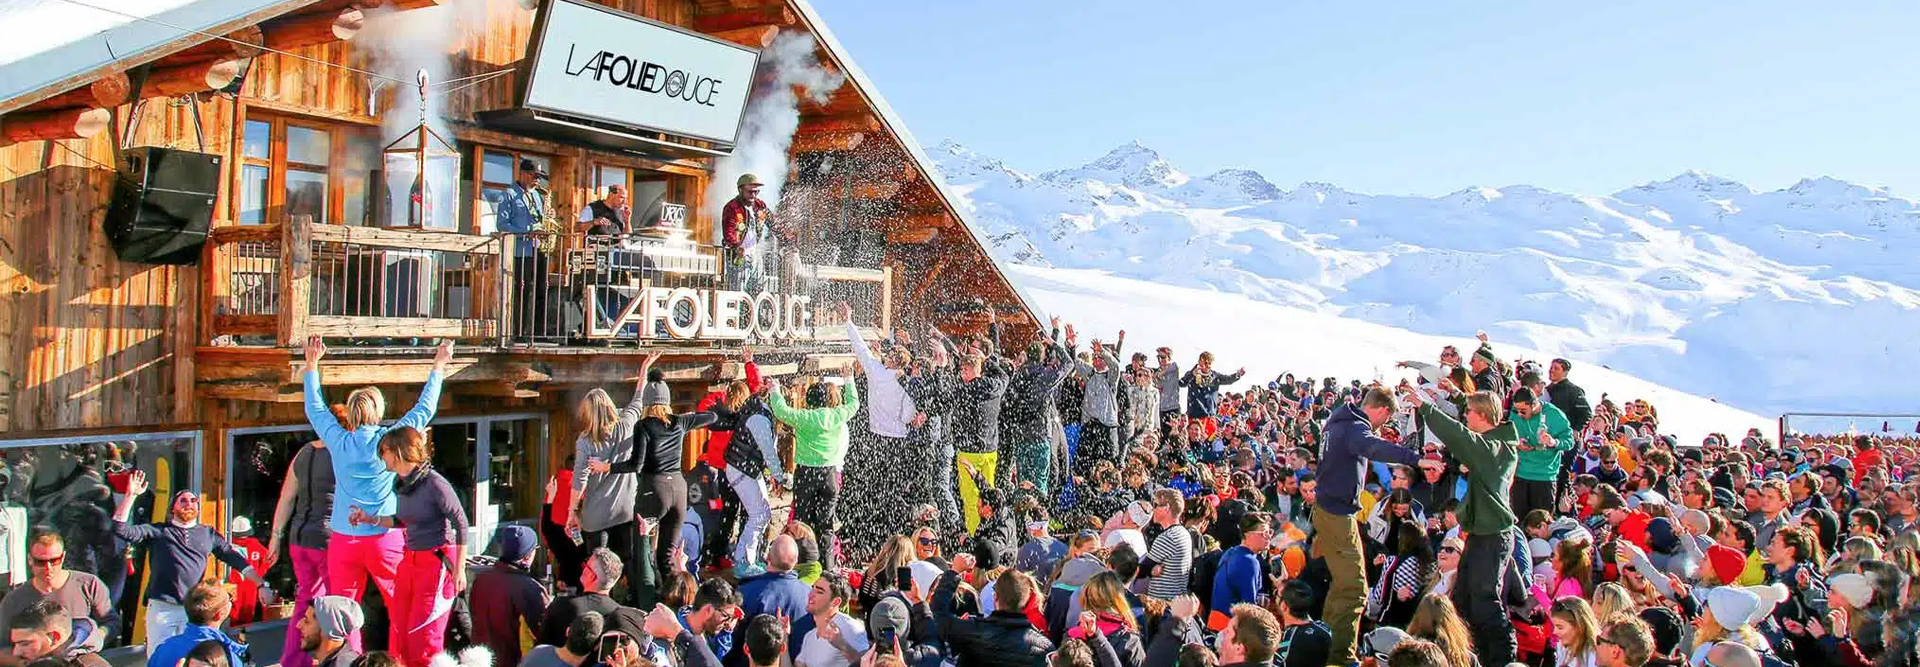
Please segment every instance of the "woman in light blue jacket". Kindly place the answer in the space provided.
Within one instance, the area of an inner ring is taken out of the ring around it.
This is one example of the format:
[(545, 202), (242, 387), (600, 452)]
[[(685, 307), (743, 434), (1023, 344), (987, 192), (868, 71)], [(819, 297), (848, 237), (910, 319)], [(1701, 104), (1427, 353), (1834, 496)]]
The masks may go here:
[[(344, 427), (329, 409), (322, 388), (319, 363), (328, 350), (319, 337), (310, 337), (305, 347), (306, 366), (303, 375), (305, 413), (324, 446), (330, 451), (336, 485), (328, 525), (332, 533), (327, 548), (326, 583), (327, 592), (361, 601), (369, 576), (387, 600), (394, 596), (396, 572), (404, 556), (403, 532), (365, 523), (356, 525), (349, 521), (350, 512), (356, 508), (371, 516), (389, 516), (395, 513), (394, 475), (379, 457), (378, 444), (387, 431), (404, 426), (425, 432), (435, 414), (445, 370), (452, 357), (452, 341), (441, 341), (416, 405), (396, 422), (384, 425), (385, 399), (376, 387), (364, 387), (353, 390), (346, 400), (347, 423)], [(359, 650), (358, 632), (349, 635), (349, 644)]]

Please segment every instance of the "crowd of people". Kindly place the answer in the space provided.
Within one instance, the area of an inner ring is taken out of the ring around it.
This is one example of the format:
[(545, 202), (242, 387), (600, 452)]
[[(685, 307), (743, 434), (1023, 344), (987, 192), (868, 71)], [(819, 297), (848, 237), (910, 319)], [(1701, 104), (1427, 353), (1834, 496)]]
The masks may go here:
[[(1184, 368), (1168, 347), (1128, 353), (1126, 335), (1085, 341), (1055, 320), (1041, 340), (1019, 347), (989, 336), (898, 333), (870, 344), (848, 323), (855, 364), (786, 381), (763, 376), (748, 350), (744, 378), (702, 397), (675, 396), (648, 356), (626, 403), (597, 388), (580, 398), (570, 464), (549, 482), (539, 528), (501, 526), (489, 555), (467, 553), (468, 520), (450, 484), (432, 469), (427, 435), (451, 349), (442, 345), (415, 407), (391, 423), (379, 389), (354, 388), (340, 406), (326, 403), (318, 339), (306, 346), (305, 409), (319, 439), (294, 456), (263, 560), (249, 560), (221, 533), (198, 523), (198, 495), (176, 493), (167, 522), (132, 523), (127, 509), (148, 487), (137, 473), (115, 519), (119, 536), (147, 546), (146, 630), (149, 667), (252, 665), (249, 646), (220, 630), (235, 605), (227, 586), (200, 581), (212, 557), (251, 581), (283, 555), (295, 566), (294, 622), (278, 663), (292, 667), (428, 667), (437, 655), (474, 645), (489, 649), (492, 665), (536, 667), (1197, 667), (1208, 666), (1573, 667), (1841, 665), (1919, 667), (1920, 606), (1907, 583), (1920, 573), (1920, 464), (1911, 440), (1870, 436), (1770, 439), (1756, 430), (1684, 445), (1661, 433), (1659, 412), (1646, 402), (1588, 398), (1569, 360), (1502, 360), (1484, 333), (1469, 356), (1449, 345), (1435, 362), (1405, 361), (1406, 380), (1364, 382), (1282, 376), (1263, 382), (1220, 370), (1208, 352)], [(33, 577), (0, 600), (14, 664), (99, 667), (100, 628), (117, 623), (91, 575), (63, 569), (63, 537), (42, 529), (30, 540)], [(387, 607), (385, 651), (362, 645), (369, 582)]]

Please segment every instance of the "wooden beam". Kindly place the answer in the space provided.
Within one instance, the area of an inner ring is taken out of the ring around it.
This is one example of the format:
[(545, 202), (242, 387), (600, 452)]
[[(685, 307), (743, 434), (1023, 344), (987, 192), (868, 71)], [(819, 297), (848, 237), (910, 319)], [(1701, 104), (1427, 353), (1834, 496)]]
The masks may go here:
[[(399, 317), (317, 316), (306, 317), (306, 334), (330, 338), (454, 338), (464, 339), (487, 338), (499, 335), (493, 319), (478, 319)], [(291, 295), (283, 294), (283, 300)]]
[(771, 46), (779, 31), (779, 26), (771, 25), (763, 25), (716, 32), (711, 35), (716, 38), (757, 49), (763, 49)]
[(224, 39), (215, 42), (221, 50), (217, 52), (222, 59), (254, 58), (265, 52), (262, 48), (265, 44), (264, 30), (258, 24), (242, 28), (226, 35)]
[(488, 396), (523, 399), (531, 399), (540, 397), (541, 393), (537, 390), (510, 383), (487, 383), (474, 385), (463, 385), (457, 388), (457, 393), (465, 395)]
[(924, 244), (929, 243), (939, 236), (942, 230), (935, 227), (922, 227), (912, 229), (888, 231), (886, 235), (888, 243), (895, 244)]
[(803, 135), (796, 136), (790, 149), (793, 152), (843, 151), (855, 149), (867, 139), (866, 133), (827, 133)]
[(794, 26), (798, 21), (798, 17), (783, 1), (751, 9), (712, 15), (694, 17), (693, 30), (710, 34), (731, 30), (761, 26)]
[(925, 303), (924, 299), (933, 286), (937, 284), (937, 279), (949, 263), (951, 255), (943, 254), (935, 262), (931, 268), (921, 275), (918, 286), (914, 291), (911, 298), (913, 303)]
[(54, 140), (92, 137), (109, 128), (113, 115), (108, 109), (90, 108), (69, 108), (49, 111), (12, 113), (0, 118), (0, 145), (40, 140)]
[(125, 73), (110, 73), (88, 85), (62, 94), (36, 104), (31, 108), (48, 110), (75, 107), (102, 108), (112, 108), (130, 101), (131, 87), (129, 79)]
[(868, 180), (855, 183), (845, 191), (844, 197), (851, 199), (878, 200), (889, 200), (901, 191), (904, 183), (897, 181), (885, 181)]
[(819, 102), (810, 95), (803, 94), (801, 108), (803, 118), (810, 116), (834, 116), (868, 112), (872, 109), (850, 83), (846, 83), (831, 93), (825, 102)]
[(268, 22), (262, 26), (265, 46), (274, 50), (287, 51), (337, 41), (351, 40), (360, 30), (364, 23), (364, 14), (360, 9), (350, 7), (338, 13), (325, 13), (292, 17)]
[(198, 384), (194, 392), (202, 398), (279, 403), (299, 403), (304, 400), (303, 389), (298, 385), (267, 382), (218, 382)]
[(475, 255), (491, 255), (500, 253), (500, 249), (494, 237), (433, 230), (390, 229), (313, 223), (310, 227), (311, 240), (315, 241), (406, 249), (433, 250)]
[(174, 97), (224, 88), (239, 78), (243, 69), (243, 62), (239, 60), (211, 60), (152, 70), (147, 79), (141, 92), (142, 97)]

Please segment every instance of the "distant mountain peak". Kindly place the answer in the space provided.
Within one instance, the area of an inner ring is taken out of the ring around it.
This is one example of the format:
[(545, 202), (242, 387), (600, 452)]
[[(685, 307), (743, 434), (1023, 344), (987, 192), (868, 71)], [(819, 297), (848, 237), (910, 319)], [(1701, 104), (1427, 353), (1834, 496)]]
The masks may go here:
[(1737, 195), (1751, 195), (1755, 192), (1743, 183), (1698, 170), (1691, 169), (1664, 181), (1652, 182), (1635, 189), (1650, 191), (1679, 191), (1694, 192), (1722, 198)]
[(1267, 201), (1280, 198), (1283, 194), (1280, 188), (1273, 184), (1256, 171), (1239, 168), (1229, 168), (1220, 170), (1197, 181), (1189, 183), (1186, 187), (1204, 186), (1221, 194), (1253, 201)]
[(1100, 158), (1079, 168), (1068, 169), (1045, 174), (1042, 178), (1057, 182), (1073, 182), (1090, 180), (1148, 190), (1159, 191), (1184, 185), (1191, 178), (1173, 167), (1158, 153), (1134, 139), (1115, 148)]

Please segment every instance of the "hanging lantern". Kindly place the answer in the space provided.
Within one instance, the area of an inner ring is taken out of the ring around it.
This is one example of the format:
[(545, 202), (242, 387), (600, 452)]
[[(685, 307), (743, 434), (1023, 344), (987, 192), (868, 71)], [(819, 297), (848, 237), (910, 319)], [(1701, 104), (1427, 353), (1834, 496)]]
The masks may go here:
[(460, 156), (454, 145), (429, 126), (428, 90), (428, 73), (423, 69), (418, 73), (420, 123), (385, 146), (383, 153), (388, 206), (385, 227), (452, 230), (457, 227), (454, 199)]

